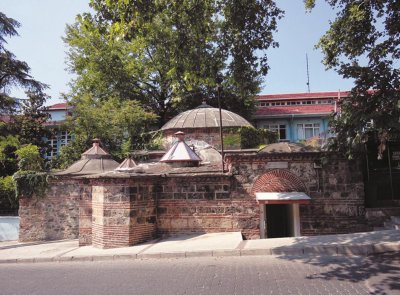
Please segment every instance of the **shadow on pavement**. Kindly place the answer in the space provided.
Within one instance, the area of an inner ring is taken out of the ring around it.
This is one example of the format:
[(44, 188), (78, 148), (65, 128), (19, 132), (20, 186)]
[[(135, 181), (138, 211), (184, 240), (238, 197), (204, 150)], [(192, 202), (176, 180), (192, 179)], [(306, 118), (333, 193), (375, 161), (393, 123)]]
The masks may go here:
[[(43, 241), (29, 242), (19, 243), (18, 241), (8, 242), (10, 241), (0, 243), (0, 250), (12, 249), (25, 247), (37, 245), (44, 245), (48, 244), (64, 242), (66, 241), (77, 242), (78, 240), (74, 239), (76, 240), (63, 240)], [(5, 244), (3, 247), (2, 244)]]

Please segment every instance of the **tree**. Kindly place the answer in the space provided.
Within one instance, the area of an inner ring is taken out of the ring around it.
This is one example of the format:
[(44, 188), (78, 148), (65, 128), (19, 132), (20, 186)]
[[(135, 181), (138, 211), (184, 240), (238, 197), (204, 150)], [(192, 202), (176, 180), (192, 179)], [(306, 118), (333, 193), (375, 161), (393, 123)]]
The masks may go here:
[[(100, 138), (103, 146), (115, 157), (119, 159), (123, 158), (131, 149), (142, 148), (143, 142), (141, 135), (148, 129), (148, 125), (155, 121), (156, 117), (153, 113), (146, 112), (136, 100), (129, 100), (121, 101), (120, 99), (112, 97), (102, 101), (95, 99), (89, 95), (82, 95), (77, 102), (71, 116), (68, 119), (68, 128), (73, 131), (75, 139), (73, 145), (74, 148), (66, 147), (62, 152), (61, 158), (63, 159), (61, 165), (66, 166), (62, 163), (69, 163), (80, 158), (81, 154), (91, 143), (92, 139), (96, 138)], [(129, 143), (128, 148), (124, 149), (125, 143)]]
[[(1, 124), (0, 129), (0, 137), (3, 139), (13, 136), (17, 138), (20, 144), (27, 144), (32, 143), (44, 148), (43, 137), (49, 134), (43, 125), (48, 118), (44, 104), (47, 98), (44, 91), (48, 86), (37, 81), (30, 76), (30, 67), (24, 62), (16, 59), (15, 55), (6, 49), (5, 44), (7, 43), (6, 38), (19, 35), (16, 30), (20, 25), (16, 20), (9, 18), (3, 13), (0, 12), (0, 107), (0, 113), (3, 114), (13, 115), (13, 119), (9, 122)], [(21, 88), (25, 90), (28, 98), (22, 102), (10, 96), (10, 90), (15, 87)], [(15, 113), (17, 107), (19, 112)]]
[[(11, 116), (11, 120), (0, 121), (0, 207), (11, 209), (17, 208), (18, 204), (13, 196), (16, 188), (12, 179), (12, 175), (18, 170), (18, 163), (17, 158), (18, 150), (24, 149), (23, 145), (30, 144), (36, 144), (40, 147), (45, 147), (43, 139), (48, 133), (42, 124), (47, 120), (48, 116), (45, 112), (43, 105), (47, 97), (44, 91), (48, 86), (33, 79), (29, 73), (30, 69), (26, 63), (17, 59), (13, 53), (6, 49), (6, 38), (19, 35), (16, 30), (20, 25), (16, 20), (7, 17), (4, 13), (0, 12), (0, 115), (6, 115)], [(13, 87), (21, 88), (26, 91), (28, 98), (21, 103), (15, 98), (9, 95)], [(40, 163), (43, 159), (36, 157), (34, 163)], [(42, 148), (42, 155), (46, 151)], [(39, 148), (34, 146), (35, 151)]]
[[(363, 141), (368, 140), (368, 135), (376, 134), (381, 144), (379, 154), (384, 150), (386, 140), (399, 138), (400, 130), (400, 70), (399, 66), (400, 58), (400, 0), (359, 0), (355, 1), (345, 0), (329, 0), (328, 3), (337, 10), (336, 18), (331, 24), (330, 28), (320, 40), (317, 46), (324, 52), (324, 62), (328, 69), (334, 69), (345, 78), (354, 78), (355, 84), (350, 96), (341, 102), (341, 115), (334, 120), (332, 125), (337, 135), (333, 147), (339, 149), (351, 157)], [(305, 0), (307, 8), (312, 9), (315, 4), (315, 0)]]
[(68, 59), (70, 70), (78, 75), (72, 83), (69, 101), (73, 106), (80, 96), (88, 94), (100, 101), (110, 96), (123, 100), (138, 100), (146, 110), (157, 113), (159, 127), (178, 112), (199, 105), (203, 99), (209, 99), (208, 103), (215, 104), (217, 75), (224, 75), (224, 90), (221, 94), (224, 108), (232, 110), (248, 117), (254, 108), (253, 99), (258, 92), (262, 76), (268, 73), (268, 61), (265, 51), (271, 46), (276, 47), (277, 43), (273, 41), (272, 33), (276, 30), (276, 21), (283, 15), (272, 0), (223, 0), (185, 1), (179, 0), (145, 1), (115, 1), (93, 0), (89, 3), (94, 12), (78, 15), (76, 23), (67, 27), (65, 41), (70, 47)]
[(14, 87), (18, 87), (31, 92), (43, 93), (41, 92), (48, 86), (35, 80), (29, 75), (30, 69), (27, 63), (16, 59), (15, 55), (5, 48), (6, 40), (7, 37), (18, 36), (16, 29), (21, 25), (16, 20), (7, 17), (4, 13), (0, 12), (0, 110), (4, 113), (5, 111), (10, 112), (14, 111), (15, 103), (15, 99), (9, 96), (10, 90)]

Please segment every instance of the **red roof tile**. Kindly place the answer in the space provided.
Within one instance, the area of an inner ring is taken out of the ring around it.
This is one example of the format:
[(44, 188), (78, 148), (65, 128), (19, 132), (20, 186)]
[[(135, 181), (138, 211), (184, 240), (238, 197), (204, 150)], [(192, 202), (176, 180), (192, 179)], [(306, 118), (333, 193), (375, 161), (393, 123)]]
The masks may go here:
[(287, 115), (318, 114), (328, 114), (334, 111), (334, 105), (297, 105), (295, 106), (284, 106), (262, 107), (258, 107), (255, 116), (268, 116)]
[[(298, 93), (278, 94), (258, 95), (256, 100), (288, 100), (303, 99), (307, 99), (328, 98), (336, 98), (339, 96), (339, 92), (337, 91), (333, 91), (331, 92), (320, 92), (302, 93)], [(350, 92), (348, 91), (340, 91), (340, 96), (340, 97), (344, 97), (348, 96)]]
[(50, 106), (48, 106), (49, 111), (50, 110), (63, 109), (67, 109), (72, 108), (66, 104), (68, 103), (58, 103)]

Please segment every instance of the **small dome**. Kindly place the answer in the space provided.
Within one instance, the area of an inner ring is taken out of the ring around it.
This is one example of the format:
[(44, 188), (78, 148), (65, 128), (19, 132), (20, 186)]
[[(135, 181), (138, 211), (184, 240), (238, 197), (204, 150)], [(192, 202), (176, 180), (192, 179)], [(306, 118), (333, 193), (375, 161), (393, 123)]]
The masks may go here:
[[(214, 128), (219, 127), (220, 123), (219, 116), (219, 109), (206, 104), (204, 101), (203, 104), (198, 107), (194, 109), (183, 112), (179, 114), (166, 123), (160, 130), (180, 129), (201, 128)], [(252, 126), (248, 121), (239, 115), (227, 110), (221, 109), (222, 117), (222, 127), (235, 127)]]

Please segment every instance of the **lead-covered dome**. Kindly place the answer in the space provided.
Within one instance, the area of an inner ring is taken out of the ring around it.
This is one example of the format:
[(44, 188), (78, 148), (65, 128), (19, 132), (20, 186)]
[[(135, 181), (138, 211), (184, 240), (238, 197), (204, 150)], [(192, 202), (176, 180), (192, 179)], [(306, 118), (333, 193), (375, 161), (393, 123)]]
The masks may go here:
[[(203, 104), (198, 107), (194, 109), (183, 112), (179, 114), (166, 123), (166, 124), (160, 129), (164, 131), (173, 129), (177, 129), (208, 128), (214, 128), (219, 127), (220, 123), (219, 116), (219, 109), (206, 104), (204, 101)], [(248, 121), (239, 115), (227, 110), (222, 109), (222, 127), (235, 127), (252, 126)]]

